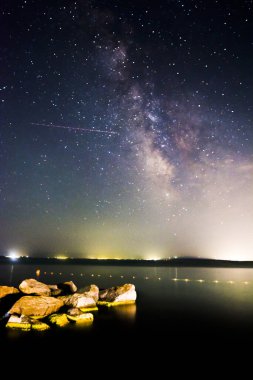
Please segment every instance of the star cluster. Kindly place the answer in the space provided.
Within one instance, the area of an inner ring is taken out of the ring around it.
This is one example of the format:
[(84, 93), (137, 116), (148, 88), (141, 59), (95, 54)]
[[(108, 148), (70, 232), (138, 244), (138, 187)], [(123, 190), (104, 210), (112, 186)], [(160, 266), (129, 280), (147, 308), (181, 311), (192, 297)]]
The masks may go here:
[(1, 105), (0, 150), (1, 161), (0, 202), (0, 245), (2, 252), (14, 247), (33, 253), (48, 252), (53, 255), (60, 252), (82, 257), (161, 258), (183, 255), (235, 259), (253, 259), (253, 201), (252, 197), (253, 173), (252, 128), (253, 52), (252, 22), (253, 2), (248, 0), (238, 2), (224, 1), (181, 0), (134, 1), (84, 0), (72, 1), (19, 0), (1, 5), (2, 40), (0, 98)]

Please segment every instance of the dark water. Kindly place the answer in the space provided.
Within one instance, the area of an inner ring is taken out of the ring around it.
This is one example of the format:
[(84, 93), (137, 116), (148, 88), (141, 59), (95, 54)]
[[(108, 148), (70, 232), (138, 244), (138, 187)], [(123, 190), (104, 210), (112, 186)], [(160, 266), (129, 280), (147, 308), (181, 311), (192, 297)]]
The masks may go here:
[[(182, 353), (194, 346), (232, 344), (242, 344), (253, 341), (253, 269), (203, 268), (181, 268), (85, 266), (54, 265), (37, 267), (14, 264), (0, 266), (0, 284), (17, 286), (23, 279), (32, 277), (49, 284), (53, 284), (71, 279), (80, 287), (93, 283), (102, 288), (128, 283), (134, 283), (138, 294), (136, 305), (130, 305), (98, 311), (94, 313), (94, 322), (92, 326), (77, 327), (73, 325), (64, 329), (53, 328), (46, 332), (27, 332), (9, 331), (2, 325), (0, 331), (1, 350), (5, 353), (22, 356), (30, 355), (39, 349), (47, 351), (47, 357), (54, 357), (60, 353), (64, 355), (74, 355), (75, 347), (81, 345), (83, 352), (76, 348), (76, 353), (82, 356), (92, 355), (94, 350), (99, 350), (99, 357), (108, 358), (111, 354), (121, 356), (129, 350), (134, 351), (137, 356), (139, 351), (145, 349), (146, 353), (159, 353), (168, 354), (171, 350)], [(36, 269), (40, 269), (40, 275), (36, 276)]]

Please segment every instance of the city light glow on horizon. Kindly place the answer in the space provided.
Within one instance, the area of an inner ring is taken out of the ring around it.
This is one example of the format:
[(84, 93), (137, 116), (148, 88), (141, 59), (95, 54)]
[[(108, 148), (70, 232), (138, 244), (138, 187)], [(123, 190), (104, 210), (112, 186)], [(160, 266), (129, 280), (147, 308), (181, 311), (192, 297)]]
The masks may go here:
[(14, 261), (28, 252), (34, 258), (46, 257), (61, 260), (76, 258), (88, 258), (100, 260), (172, 260), (181, 257), (238, 261), (253, 260), (253, 157), (252, 56), (246, 52), (252, 52), (252, 1), (195, 1), (137, 1), (121, 2), (96, 0), (60, 2), (46, 1), (4, 1), (1, 14), (4, 31), (2, 65), (9, 73), (0, 87), (1, 123), (0, 251)]
[(59, 255), (54, 257), (58, 260), (66, 260), (70, 258), (67, 256), (61, 255)]
[(20, 258), (21, 255), (20, 252), (15, 249), (11, 249), (10, 251), (9, 249), (8, 255), (5, 256), (9, 258), (13, 261), (15, 261)]

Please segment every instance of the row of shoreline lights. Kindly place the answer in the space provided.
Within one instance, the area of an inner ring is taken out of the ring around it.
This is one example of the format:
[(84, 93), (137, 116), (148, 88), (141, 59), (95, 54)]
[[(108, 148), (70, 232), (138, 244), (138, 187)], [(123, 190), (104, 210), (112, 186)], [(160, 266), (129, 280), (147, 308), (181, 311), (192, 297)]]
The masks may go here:
[[(225, 283), (230, 284), (234, 284), (238, 283), (246, 285), (250, 284), (250, 282), (248, 281), (239, 281), (229, 280), (227, 281), (213, 280), (195, 279), (183, 278), (173, 278), (168, 280), (175, 282), (181, 282), (186, 283), (190, 282), (201, 283), (206, 283), (223, 284)], [(57, 273), (51, 272), (43, 272), (44, 275), (62, 275), (63, 273), (61, 272)], [(163, 279), (160, 277), (155, 278), (146, 276), (141, 279), (147, 280), (151, 279), (156, 279), (160, 281)], [(127, 277), (132, 277), (132, 279), (141, 278), (137, 276), (127, 276), (121, 275), (118, 277), (122, 278)], [(100, 273), (96, 275), (94, 274), (86, 274), (86, 276), (95, 277), (101, 277)], [(36, 275), (40, 277), (40, 270), (36, 270)], [(76, 275), (72, 272), (71, 271), (70, 276), (74, 276)], [(111, 278), (113, 277), (111, 274), (107, 277)], [(80, 276), (85, 276), (85, 274), (81, 273)], [(119, 276), (114, 276), (117, 277)]]

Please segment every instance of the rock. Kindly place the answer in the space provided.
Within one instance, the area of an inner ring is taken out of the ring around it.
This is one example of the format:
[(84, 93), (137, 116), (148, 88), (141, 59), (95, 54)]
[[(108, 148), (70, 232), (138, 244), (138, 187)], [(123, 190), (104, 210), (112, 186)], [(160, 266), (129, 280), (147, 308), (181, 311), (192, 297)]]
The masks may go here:
[(101, 305), (112, 306), (124, 304), (128, 304), (135, 303), (137, 296), (135, 289), (135, 286), (132, 284), (126, 284), (124, 285), (107, 289), (100, 291), (98, 304)]
[(64, 291), (64, 293), (75, 293), (77, 291), (77, 287), (76, 286), (73, 282), (74, 281), (66, 281), (66, 282), (58, 284), (58, 288)]
[(88, 286), (79, 290), (79, 293), (81, 293), (85, 295), (86, 297), (90, 297), (92, 298), (97, 302), (99, 298), (99, 289), (96, 285), (92, 284)]
[(6, 286), (0, 286), (0, 299), (3, 298), (8, 295), (19, 293), (19, 290), (14, 287)]
[(73, 281), (67, 281), (67, 282), (56, 284), (58, 285), (48, 285), (51, 291), (51, 296), (58, 296), (62, 294), (66, 294), (75, 293), (77, 290), (77, 288)]
[(23, 293), (28, 294), (33, 294), (43, 296), (50, 296), (51, 292), (49, 286), (34, 279), (27, 279), (23, 281), (22, 282), (19, 286), (19, 288)]
[(65, 305), (70, 306), (73, 308), (80, 308), (85, 307), (83, 308), (92, 307), (96, 307), (96, 303), (92, 297), (86, 297), (84, 294), (76, 293), (75, 294), (67, 296), (61, 296), (57, 298), (63, 301)]
[(59, 290), (58, 285), (48, 285), (49, 289), (50, 287), (51, 293), (50, 295), (54, 297), (58, 296), (63, 293), (62, 289), (60, 289)]
[(94, 318), (92, 314), (90, 313), (82, 313), (82, 314), (74, 316), (68, 315), (68, 319), (75, 322), (79, 324), (88, 323), (92, 323)]
[(54, 324), (55, 324), (60, 327), (63, 327), (67, 325), (68, 323), (69, 325), (69, 321), (66, 314), (65, 313), (63, 314), (53, 314), (49, 316), (49, 321)]
[(70, 316), (77, 316), (82, 314), (82, 311), (78, 308), (70, 308), (69, 310), (68, 308), (67, 315)]
[(26, 331), (33, 330), (42, 331), (46, 330), (50, 328), (46, 323), (39, 321), (33, 319), (23, 315), (20, 316), (12, 315), (9, 319), (6, 325), (7, 328), (16, 329), (20, 329)]
[(21, 316), (11, 315), (6, 325), (7, 328), (17, 329), (21, 329), (22, 330), (27, 331), (31, 330), (31, 323), (30, 319), (26, 316), (22, 315)]
[(24, 296), (18, 300), (12, 307), (9, 312), (11, 314), (17, 314), (21, 315), (22, 314), (26, 316), (35, 316), (43, 318), (44, 317), (56, 312), (64, 305), (63, 301), (58, 298), (41, 296), (42, 297), (34, 296)]

